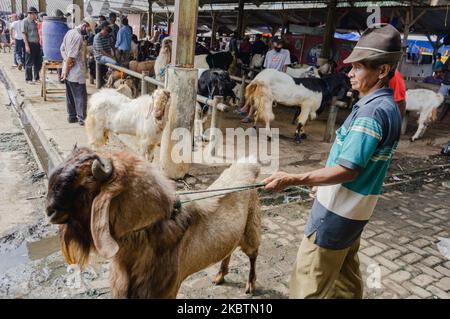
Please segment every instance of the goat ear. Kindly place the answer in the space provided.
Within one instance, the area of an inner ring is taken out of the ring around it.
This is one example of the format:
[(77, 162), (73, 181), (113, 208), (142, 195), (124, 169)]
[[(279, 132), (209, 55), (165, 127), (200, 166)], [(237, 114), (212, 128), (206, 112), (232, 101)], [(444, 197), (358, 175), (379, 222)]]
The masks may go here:
[(112, 198), (110, 194), (101, 193), (94, 199), (91, 214), (91, 232), (94, 244), (95, 247), (99, 255), (105, 258), (112, 258), (118, 252), (119, 248), (118, 244), (112, 237), (109, 224), (110, 224), (109, 218), (110, 216), (109, 211)]

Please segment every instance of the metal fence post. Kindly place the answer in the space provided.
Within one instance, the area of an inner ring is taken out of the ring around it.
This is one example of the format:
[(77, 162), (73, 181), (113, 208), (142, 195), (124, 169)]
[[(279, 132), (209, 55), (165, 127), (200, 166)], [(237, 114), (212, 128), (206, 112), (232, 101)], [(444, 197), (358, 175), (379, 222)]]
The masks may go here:
[(213, 102), (211, 120), (210, 128), (209, 147), (210, 154), (214, 157), (216, 153), (217, 139), (215, 136), (217, 131), (220, 130), (220, 120), (218, 106), (219, 104), (223, 103), (225, 97), (221, 96), (215, 96)]
[(146, 80), (145, 81), (145, 76), (149, 76), (149, 71), (142, 71), (141, 88), (141, 95), (145, 95), (148, 94), (148, 84)]

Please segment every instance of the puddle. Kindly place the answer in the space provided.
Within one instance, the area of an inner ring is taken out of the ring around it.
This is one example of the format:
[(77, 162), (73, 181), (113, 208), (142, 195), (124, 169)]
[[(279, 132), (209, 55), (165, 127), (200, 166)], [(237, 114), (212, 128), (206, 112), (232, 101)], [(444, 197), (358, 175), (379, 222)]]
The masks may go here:
[(47, 257), (56, 252), (60, 249), (59, 236), (55, 236), (32, 242), (27, 242), (24, 240), (21, 245), (14, 249), (10, 249), (5, 247), (0, 247), (0, 273), (3, 273), (8, 270), (16, 266), (32, 261), (41, 259)]

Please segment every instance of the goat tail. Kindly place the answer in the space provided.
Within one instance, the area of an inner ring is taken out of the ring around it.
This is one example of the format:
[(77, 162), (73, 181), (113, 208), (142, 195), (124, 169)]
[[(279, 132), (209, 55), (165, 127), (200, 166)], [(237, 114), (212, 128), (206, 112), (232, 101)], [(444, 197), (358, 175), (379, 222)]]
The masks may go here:
[(247, 86), (246, 91), (246, 99), (250, 99), (256, 110), (256, 114), (255, 115), (257, 120), (263, 120), (266, 122), (272, 121), (275, 117), (273, 113), (272, 106), (272, 100), (271, 94), (265, 83), (261, 81), (254, 80)]

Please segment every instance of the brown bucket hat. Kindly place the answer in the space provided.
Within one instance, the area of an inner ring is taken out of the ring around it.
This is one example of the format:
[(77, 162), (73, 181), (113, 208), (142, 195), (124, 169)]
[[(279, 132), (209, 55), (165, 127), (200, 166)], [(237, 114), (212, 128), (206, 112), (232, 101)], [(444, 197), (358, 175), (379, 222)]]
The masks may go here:
[(343, 62), (346, 63), (350, 63), (366, 61), (398, 62), (402, 55), (401, 44), (401, 37), (399, 32), (396, 28), (389, 24), (378, 24), (378, 25), (365, 30), (351, 53)]

